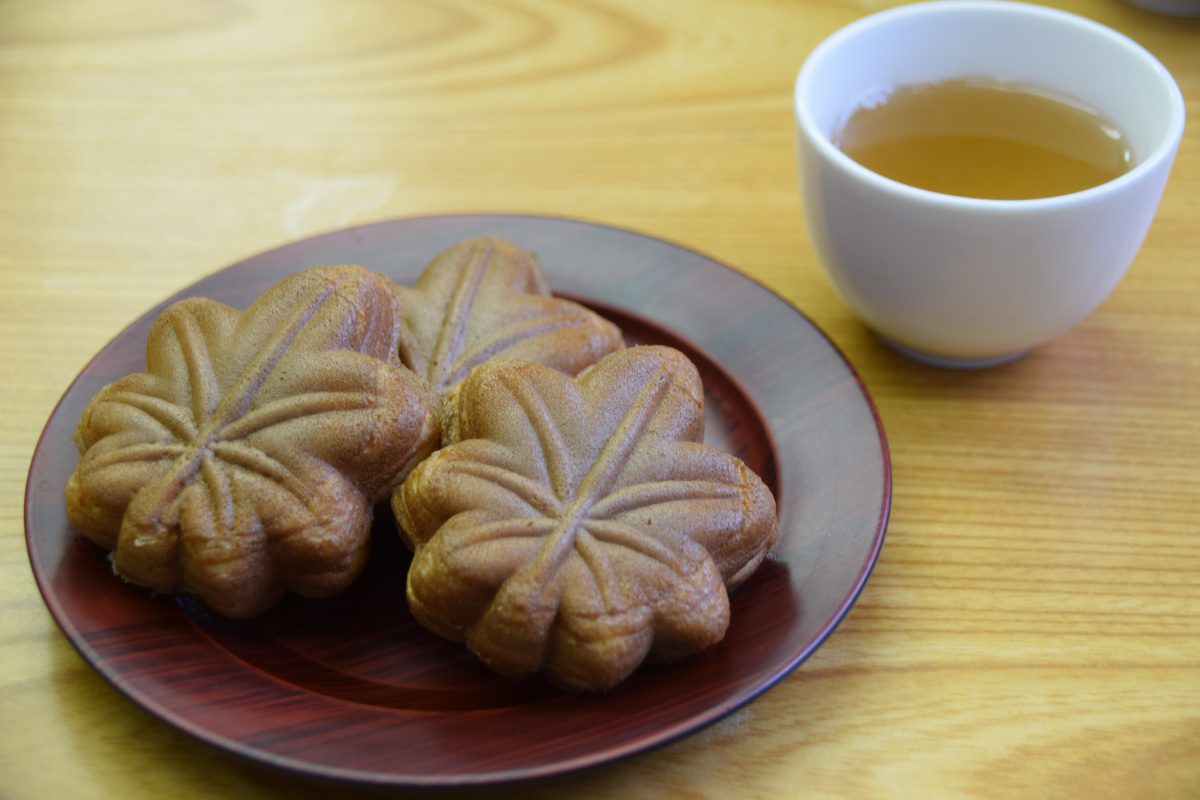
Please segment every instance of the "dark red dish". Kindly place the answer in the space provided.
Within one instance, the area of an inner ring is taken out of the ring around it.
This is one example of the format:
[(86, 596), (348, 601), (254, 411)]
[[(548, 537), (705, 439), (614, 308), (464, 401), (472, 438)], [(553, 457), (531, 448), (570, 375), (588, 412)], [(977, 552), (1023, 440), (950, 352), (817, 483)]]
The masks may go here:
[[(44, 430), (30, 468), (25, 507), (27, 542), (33, 570), (50, 612), (85, 660), (123, 693), (164, 721), (222, 749), (305, 775), (399, 786), (484, 784), (547, 776), (599, 764), (671, 741), (711, 723), (759, 696), (809, 656), (848, 612), (877, 558), (888, 518), (891, 484), (886, 439), (869, 395), (842, 355), (803, 315), (759, 284), (697, 252), (628, 231), (565, 219), (500, 215), (458, 215), (389, 221), (323, 235), (257, 255), (205, 278), (141, 317), (97, 354), (66, 392)], [(644, 667), (613, 691), (597, 695), (563, 695), (537, 679), (515, 682), (491, 674), (464, 647), (440, 640), (412, 621), (403, 598), (407, 560), (386, 510), (379, 511), (370, 565), (351, 591), (325, 601), (290, 598), (261, 618), (239, 622), (222, 621), (189, 601), (155, 596), (114, 578), (104, 553), (72, 532), (65, 516), (64, 485), (78, 458), (70, 437), (85, 405), (99, 388), (122, 374), (143, 370), (146, 333), (163, 306), (186, 296), (208, 296), (242, 309), (272, 282), (316, 263), (355, 262), (410, 283), (430, 257), (458, 240), (481, 235), (501, 236), (538, 253), (554, 291), (589, 305), (621, 326), (631, 343), (663, 343), (683, 349), (700, 368), (707, 394), (708, 442), (741, 456), (776, 493), (783, 535), (775, 554), (733, 597), (731, 628), (721, 644), (679, 665)]]

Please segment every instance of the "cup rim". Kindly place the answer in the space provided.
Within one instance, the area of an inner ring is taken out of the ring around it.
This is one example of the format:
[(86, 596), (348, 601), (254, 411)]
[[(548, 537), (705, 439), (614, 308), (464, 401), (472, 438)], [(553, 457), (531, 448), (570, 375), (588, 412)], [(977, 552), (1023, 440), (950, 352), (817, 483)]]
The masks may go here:
[[(1013, 0), (930, 0), (889, 9), (862, 17), (838, 29), (817, 45), (808, 55), (797, 74), (793, 95), (794, 112), (798, 126), (825, 159), (854, 175), (902, 198), (994, 211), (1018, 211), (1041, 210), (1082, 202), (1096, 195), (1109, 193), (1139, 180), (1172, 156), (1182, 137), (1185, 121), (1185, 104), (1177, 82), (1163, 64), (1145, 48), (1126, 35), (1096, 21), (1065, 11)], [(1017, 14), (1057, 23), (1064, 23), (1083, 28), (1125, 50), (1145, 63), (1160, 77), (1168, 92), (1171, 115), (1166, 132), (1154, 149), (1128, 171), (1106, 182), (1071, 193), (1036, 198), (1016, 199), (981, 198), (948, 194), (905, 184), (864, 167), (837, 147), (815, 122), (807, 100), (816, 64), (829, 53), (865, 30), (899, 19), (951, 11), (973, 10)]]

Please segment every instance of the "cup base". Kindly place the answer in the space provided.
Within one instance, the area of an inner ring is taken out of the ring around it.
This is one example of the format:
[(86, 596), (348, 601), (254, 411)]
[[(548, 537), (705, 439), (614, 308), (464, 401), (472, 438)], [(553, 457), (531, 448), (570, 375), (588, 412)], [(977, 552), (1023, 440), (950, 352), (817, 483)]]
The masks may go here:
[(949, 369), (968, 370), (983, 369), (1003, 365), (1018, 360), (1028, 354), (1030, 350), (1023, 350), (995, 357), (979, 358), (960, 358), (950, 357), (928, 353), (908, 347), (880, 334), (880, 339), (889, 347), (900, 354), (915, 361), (929, 365)]

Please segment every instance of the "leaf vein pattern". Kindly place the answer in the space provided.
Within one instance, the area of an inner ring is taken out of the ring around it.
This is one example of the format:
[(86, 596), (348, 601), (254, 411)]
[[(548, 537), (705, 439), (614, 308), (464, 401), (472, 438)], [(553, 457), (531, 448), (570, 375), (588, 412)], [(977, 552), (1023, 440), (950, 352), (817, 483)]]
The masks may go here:
[(105, 395), (102, 401), (123, 405), (138, 411), (177, 439), (183, 442), (191, 442), (198, 436), (197, 428), (179, 406), (156, 397), (130, 392), (119, 391)]
[(207, 346), (194, 316), (189, 313), (178, 311), (170, 316), (171, 324), (182, 353), (186, 367), (190, 389), (192, 417), (196, 426), (200, 427), (213, 411), (217, 403), (219, 390)]
[(185, 453), (186, 449), (183, 445), (175, 443), (144, 443), (140, 444), (129, 445), (104, 454), (96, 458), (92, 462), (93, 468), (100, 469), (120, 464), (144, 461), (150, 462), (168, 458), (177, 458)]
[(308, 508), (309, 497), (303, 482), (285, 465), (258, 449), (240, 442), (217, 442), (211, 447), (214, 456), (229, 465), (262, 477), (278, 485), (293, 496), (303, 507)]
[(280, 326), (242, 372), (223, 398), (214, 412), (209, 426), (209, 430), (221, 430), (246, 412), (260, 389), (273, 370), (284, 357), (289, 348), (303, 329), (317, 314), (337, 289), (331, 285), (323, 288), (297, 310), (287, 324)]
[(375, 406), (373, 398), (369, 394), (354, 392), (312, 392), (276, 400), (254, 409), (227, 425), (218, 435), (220, 439), (241, 439), (271, 427), (305, 417), (326, 413), (367, 409)]
[(520, 517), (495, 521), (472, 527), (460, 546), (462, 550), (492, 542), (508, 540), (522, 540), (543, 536), (554, 528), (555, 520), (543, 517), (535, 520)]
[(200, 472), (209, 494), (215, 531), (218, 535), (233, 530), (233, 497), (229, 477), (221, 467), (212, 453), (206, 453), (201, 461)]
[(682, 564), (676, 553), (659, 541), (637, 530), (632, 525), (612, 520), (588, 519), (587, 529), (596, 540), (604, 544), (622, 547), (633, 553), (644, 557), (677, 573), (682, 572)]
[(740, 499), (739, 487), (712, 481), (671, 481), (649, 482), (627, 486), (605, 497), (594, 506), (590, 514), (591, 518), (608, 518), (637, 509), (644, 509), (657, 505), (680, 501), (703, 500)]
[(450, 467), (451, 471), (489, 482), (498, 487), (505, 490), (540, 515), (556, 518), (562, 513), (561, 503), (539, 483), (515, 472), (494, 465), (466, 462), (455, 462)]
[(532, 566), (531, 577), (539, 587), (545, 588), (574, 549), (576, 536), (592, 505), (600, 499), (617, 479), (624, 467), (630, 453), (636, 446), (647, 424), (657, 410), (666, 394), (669, 376), (665, 370), (660, 369), (647, 381), (606, 442), (584, 476), (576, 494), (564, 512), (560, 522), (546, 539)]
[(520, 405), (535, 433), (546, 467), (551, 489), (558, 500), (564, 502), (571, 496), (572, 487), (571, 461), (566, 447), (562, 441), (558, 428), (543, 399), (526, 380), (509, 374), (501, 373), (501, 381)]
[(621, 597), (620, 587), (610, 560), (586, 529), (580, 529), (575, 538), (575, 547), (594, 582), (599, 593), (603, 607), (610, 611), (619, 608)]
[(452, 385), (462, 380), (473, 368), (515, 345), (532, 338), (573, 327), (584, 327), (590, 324), (589, 320), (576, 316), (556, 315), (521, 321), (507, 326), (473, 347), (447, 368), (446, 385)]
[(450, 365), (456, 361), (464, 345), (466, 330), (477, 295), (491, 257), (493, 248), (488, 244), (473, 248), (470, 259), (456, 283), (438, 333), (437, 339), (429, 365), (429, 382), (436, 392), (443, 392)]

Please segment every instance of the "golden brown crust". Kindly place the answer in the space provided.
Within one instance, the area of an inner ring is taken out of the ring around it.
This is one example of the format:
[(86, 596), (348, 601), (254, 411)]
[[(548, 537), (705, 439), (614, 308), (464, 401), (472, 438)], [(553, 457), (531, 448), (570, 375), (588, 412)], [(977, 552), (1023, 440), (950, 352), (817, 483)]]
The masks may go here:
[(526, 360), (544, 364), (572, 376), (623, 345), (620, 332), (612, 323), (576, 303), (551, 297), (547, 283), (534, 255), (506, 241), (488, 236), (462, 242), (441, 253), (427, 265), (414, 287), (395, 286), (403, 321), (399, 350), (401, 361), (427, 380), (433, 394), (445, 405), (440, 416), (445, 426), (452, 425), (456, 388), (476, 365), (498, 358)]
[(373, 501), (386, 495), (436, 443), (439, 431), (421, 380), (400, 365), (395, 353), (399, 335), (396, 303), (389, 281), (358, 266), (345, 265), (314, 268), (277, 283), (243, 314), (212, 300), (190, 299), (172, 305), (155, 321), (147, 341), (147, 371), (123, 377), (100, 391), (83, 414), (75, 438), (82, 459), (67, 485), (67, 510), (78, 531), (113, 553), (114, 568), (126, 579), (161, 592), (195, 594), (220, 614), (239, 618), (264, 611), (288, 590), (310, 596), (328, 595), (347, 587), (365, 563)]
[(416, 618), (436, 633), (465, 642), (493, 669), (512, 676), (544, 671), (553, 682), (570, 689), (603, 689), (624, 680), (645, 658), (668, 660), (688, 656), (722, 639), (729, 619), (727, 590), (750, 574), (779, 536), (774, 501), (767, 487), (739, 460), (703, 444), (703, 391), (695, 367), (679, 352), (665, 347), (635, 347), (610, 355), (574, 380), (537, 363), (497, 361), (475, 369), (459, 390), (458, 441), (425, 460), (393, 494), (393, 506), (402, 534), (416, 550), (408, 578), (408, 601)]

